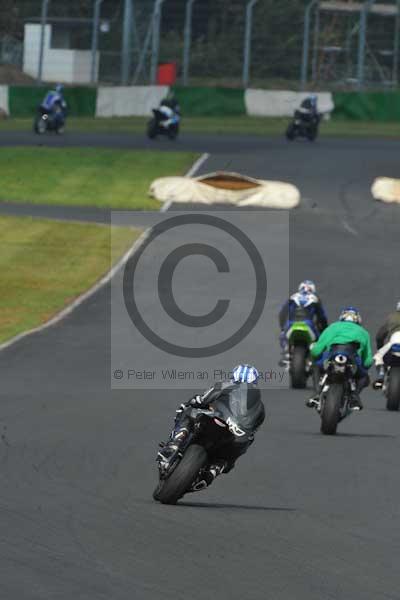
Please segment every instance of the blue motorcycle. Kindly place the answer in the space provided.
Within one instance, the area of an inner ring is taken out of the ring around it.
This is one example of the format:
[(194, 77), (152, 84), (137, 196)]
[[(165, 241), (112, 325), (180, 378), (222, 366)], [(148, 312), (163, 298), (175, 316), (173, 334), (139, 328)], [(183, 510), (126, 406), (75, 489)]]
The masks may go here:
[(180, 116), (177, 112), (166, 106), (161, 106), (158, 108), (153, 110), (153, 118), (148, 122), (147, 129), (147, 134), (150, 139), (154, 139), (159, 135), (165, 135), (171, 140), (175, 140), (179, 134), (180, 122)]
[(335, 435), (339, 423), (352, 413), (351, 404), (352, 393), (356, 391), (356, 383), (355, 378), (358, 370), (357, 359), (357, 354), (358, 344), (333, 345), (331, 349), (330, 353), (324, 364), (324, 374), (320, 383), (320, 394), (318, 411), (321, 419), (321, 432), (325, 435)]

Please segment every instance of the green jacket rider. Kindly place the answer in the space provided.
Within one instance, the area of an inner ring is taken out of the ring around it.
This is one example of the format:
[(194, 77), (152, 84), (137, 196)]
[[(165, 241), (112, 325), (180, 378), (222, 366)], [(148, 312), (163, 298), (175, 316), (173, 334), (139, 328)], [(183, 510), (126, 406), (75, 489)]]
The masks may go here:
[[(355, 377), (357, 385), (357, 390), (352, 394), (351, 403), (352, 410), (362, 410), (363, 406), (359, 394), (363, 388), (369, 386), (369, 377), (367, 372), (373, 363), (373, 358), (371, 340), (368, 331), (361, 326), (362, 320), (359, 311), (353, 307), (349, 307), (342, 310), (338, 321), (331, 324), (322, 332), (317, 342), (313, 344), (310, 348), (311, 355), (322, 374), (324, 366), (324, 361), (327, 357), (333, 345), (345, 345), (354, 343), (358, 344), (356, 364), (357, 362), (358, 369)], [(306, 402), (307, 407), (319, 407), (319, 389), (317, 394)]]
[(358, 353), (362, 361), (363, 366), (368, 369), (373, 365), (373, 356), (370, 336), (367, 330), (360, 325), (352, 322), (341, 321), (337, 321), (328, 326), (322, 333), (317, 342), (311, 347), (311, 354), (314, 359), (318, 359), (324, 352), (330, 349), (333, 344), (348, 344), (358, 342), (360, 346)]

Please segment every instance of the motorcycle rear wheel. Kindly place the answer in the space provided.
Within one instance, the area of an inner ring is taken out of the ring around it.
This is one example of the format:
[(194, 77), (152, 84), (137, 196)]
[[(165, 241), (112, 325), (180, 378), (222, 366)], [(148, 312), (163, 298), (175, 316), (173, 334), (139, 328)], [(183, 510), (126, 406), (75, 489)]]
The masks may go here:
[(335, 435), (336, 433), (338, 424), (340, 420), (340, 409), (344, 392), (343, 385), (335, 383), (331, 385), (325, 396), (321, 412), (321, 432), (325, 435)]
[(296, 135), (296, 129), (293, 123), (290, 123), (286, 131), (286, 136), (287, 140), (292, 141), (295, 139)]
[(157, 137), (158, 131), (158, 127), (155, 117), (148, 122), (147, 129), (147, 134), (150, 139), (154, 139)]
[(159, 483), (153, 494), (153, 498), (163, 504), (175, 505), (180, 498), (187, 492), (195, 481), (201, 469), (206, 465), (208, 458), (206, 450), (201, 446), (197, 444), (192, 444), (187, 449), (183, 457), (180, 462), (173, 471), (169, 477)]
[(291, 387), (295, 389), (305, 389), (307, 382), (306, 366), (307, 352), (307, 347), (299, 345), (293, 347), (291, 355), (290, 374), (291, 383)]
[(169, 129), (168, 133), (168, 137), (171, 141), (175, 140), (178, 136), (179, 132), (179, 130), (178, 126), (173, 126)]
[(318, 130), (317, 126), (311, 126), (307, 133), (307, 137), (309, 141), (314, 142), (316, 139), (318, 135)]
[(399, 411), (400, 405), (400, 367), (392, 367), (389, 374), (387, 388), (386, 392), (387, 400), (386, 406), (388, 411)]
[(46, 132), (47, 128), (47, 122), (44, 120), (42, 116), (38, 115), (35, 119), (34, 124), (34, 132), (39, 135), (43, 135)]

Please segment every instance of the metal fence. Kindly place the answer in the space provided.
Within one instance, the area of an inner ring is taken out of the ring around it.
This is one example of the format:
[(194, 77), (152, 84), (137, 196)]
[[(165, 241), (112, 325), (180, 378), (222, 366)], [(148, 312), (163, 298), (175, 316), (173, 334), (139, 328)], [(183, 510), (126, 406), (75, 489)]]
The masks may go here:
[[(13, 63), (17, 69), (26, 69), (26, 61), (30, 62), (29, 75), (37, 81), (62, 79), (67, 55), (61, 51), (69, 48), (78, 51), (76, 83), (137, 84), (156, 83), (159, 63), (173, 63), (177, 67), (177, 83), (185, 85), (214, 85), (289, 88), (312, 86), (326, 87), (375, 85), (379, 87), (397, 84), (398, 74), (400, 0), (387, 1), (383, 5), (377, 0), (352, 1), (262, 0), (71, 0), (67, 3), (63, 0), (0, 0), (0, 63)], [(27, 53), (26, 26), (29, 22), (37, 27), (34, 45)], [(52, 54), (52, 69), (46, 68), (51, 50), (61, 50)]]
[(323, 1), (311, 0), (305, 11), (302, 80), (304, 86), (308, 79), (321, 85), (366, 87), (371, 86), (379, 87), (398, 86), (400, 24), (400, 0), (384, 3), (371, 0), (365, 0), (361, 2)]

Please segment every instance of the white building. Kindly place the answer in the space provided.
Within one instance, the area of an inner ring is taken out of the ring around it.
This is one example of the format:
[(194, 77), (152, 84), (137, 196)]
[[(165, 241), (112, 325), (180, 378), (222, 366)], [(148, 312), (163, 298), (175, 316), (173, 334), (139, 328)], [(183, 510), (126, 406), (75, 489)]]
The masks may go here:
[[(46, 81), (56, 81), (67, 83), (85, 84), (91, 82), (91, 69), (92, 55), (90, 50), (80, 50), (71, 48), (71, 30), (77, 26), (63, 22), (50, 21), (45, 27), (43, 62), (42, 79)], [(32, 77), (37, 78), (40, 53), (41, 23), (25, 23), (24, 36), (23, 71)], [(98, 78), (99, 56), (97, 52), (95, 70), (95, 82)]]

